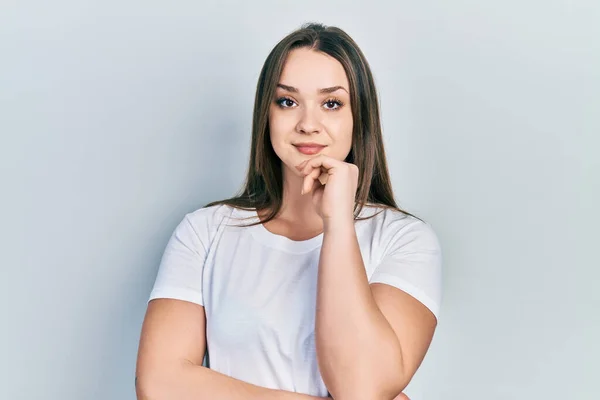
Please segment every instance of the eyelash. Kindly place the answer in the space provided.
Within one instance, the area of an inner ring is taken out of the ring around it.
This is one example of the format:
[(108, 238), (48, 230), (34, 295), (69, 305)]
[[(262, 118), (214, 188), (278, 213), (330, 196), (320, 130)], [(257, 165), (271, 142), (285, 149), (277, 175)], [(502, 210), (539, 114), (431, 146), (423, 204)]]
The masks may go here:
[[(325, 110), (329, 111), (336, 111), (340, 109), (344, 104), (342, 101), (336, 98), (331, 98), (327, 100), (322, 104), (333, 103), (337, 104), (337, 108), (331, 108)], [(275, 101), (276, 105), (280, 108), (285, 109), (291, 108), (292, 107), (287, 107), (282, 104), (284, 101), (288, 101), (288, 100), (295, 103), (295, 101), (288, 97), (284, 96), (279, 98)]]

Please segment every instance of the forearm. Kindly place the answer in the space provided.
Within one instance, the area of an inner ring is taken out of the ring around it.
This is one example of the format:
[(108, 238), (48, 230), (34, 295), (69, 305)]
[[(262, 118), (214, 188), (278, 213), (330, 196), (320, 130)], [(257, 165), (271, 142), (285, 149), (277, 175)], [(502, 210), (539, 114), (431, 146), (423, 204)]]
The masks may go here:
[(140, 378), (136, 385), (137, 396), (138, 400), (168, 400), (172, 399), (185, 400), (211, 400), (215, 399), (232, 400), (315, 400), (323, 398), (280, 390), (268, 389), (239, 380), (201, 366), (185, 363), (177, 368), (172, 368), (169, 373), (164, 372)]
[(372, 295), (354, 228), (353, 221), (326, 223), (319, 264), (317, 300), (316, 335), (317, 356), (321, 373), (326, 384), (335, 399), (348, 400), (348, 399), (391, 398), (398, 394), (406, 384), (399, 379), (402, 375), (402, 358), (400, 345), (392, 328), (378, 308)]

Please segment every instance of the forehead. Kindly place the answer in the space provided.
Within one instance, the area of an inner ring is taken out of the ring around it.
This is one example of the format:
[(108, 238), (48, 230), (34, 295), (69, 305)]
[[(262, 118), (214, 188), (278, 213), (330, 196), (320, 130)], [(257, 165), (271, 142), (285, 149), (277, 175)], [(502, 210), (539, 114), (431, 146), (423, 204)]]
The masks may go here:
[(301, 48), (291, 51), (286, 59), (279, 82), (280, 83), (298, 88), (301, 93), (315, 93), (319, 89), (340, 85), (349, 90), (347, 77), (344, 69), (341, 63), (334, 58), (324, 53), (311, 50), (307, 48)]

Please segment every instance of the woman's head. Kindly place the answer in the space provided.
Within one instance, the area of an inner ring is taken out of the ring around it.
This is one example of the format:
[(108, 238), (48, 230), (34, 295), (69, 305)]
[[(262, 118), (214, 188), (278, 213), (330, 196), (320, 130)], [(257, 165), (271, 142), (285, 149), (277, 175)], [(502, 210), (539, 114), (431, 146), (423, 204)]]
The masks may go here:
[[(284, 171), (296, 173), (294, 166), (310, 156), (301, 153), (294, 145), (304, 142), (310, 142), (326, 145), (322, 153), (357, 165), (360, 172), (356, 199), (356, 216), (367, 202), (398, 209), (393, 196), (383, 145), (377, 94), (372, 74), (366, 59), (354, 40), (341, 29), (311, 22), (283, 38), (269, 54), (260, 73), (256, 91), (253, 118), (251, 151), (247, 176), (243, 191), (234, 198), (211, 203), (207, 206), (223, 203), (242, 208), (269, 210), (266, 220), (273, 218), (282, 205)], [(328, 89), (326, 93), (318, 93), (319, 89)]]
[[(353, 122), (348, 79), (342, 64), (334, 58), (326, 54), (307, 47), (300, 47), (289, 52), (276, 86), (274, 98), (270, 103), (268, 121), (269, 139), (274, 151), (280, 160), (283, 174), (300, 174), (295, 166), (319, 153), (341, 160), (345, 160), (351, 149), (353, 130)], [(301, 147), (307, 143), (325, 146), (321, 148)]]

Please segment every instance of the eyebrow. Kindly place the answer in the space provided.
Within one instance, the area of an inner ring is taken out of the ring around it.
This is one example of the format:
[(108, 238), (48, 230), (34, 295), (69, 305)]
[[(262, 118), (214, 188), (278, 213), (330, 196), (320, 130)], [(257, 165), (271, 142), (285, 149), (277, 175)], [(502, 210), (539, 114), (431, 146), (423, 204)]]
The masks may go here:
[[(331, 93), (341, 89), (347, 92), (349, 92), (342, 86), (337, 85), (339, 86), (335, 86), (321, 89), (318, 90), (319, 93)], [(279, 83), (278, 82), (277, 87), (278, 87), (293, 93), (298, 93), (299, 91), (297, 88)]]

